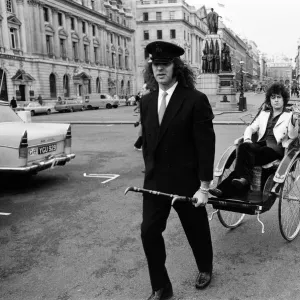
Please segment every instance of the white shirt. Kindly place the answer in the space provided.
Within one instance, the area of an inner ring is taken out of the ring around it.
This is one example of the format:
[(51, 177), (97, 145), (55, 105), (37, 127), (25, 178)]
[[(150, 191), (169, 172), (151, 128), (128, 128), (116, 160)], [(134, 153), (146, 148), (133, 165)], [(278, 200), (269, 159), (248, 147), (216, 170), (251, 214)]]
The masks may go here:
[(159, 89), (158, 100), (158, 113), (160, 108), (161, 104), (163, 95), (164, 92), (167, 92), (166, 101), (166, 107), (167, 107), (171, 97), (178, 83), (179, 82), (175, 82), (172, 87), (167, 90), (168, 91), (163, 91), (162, 89)]

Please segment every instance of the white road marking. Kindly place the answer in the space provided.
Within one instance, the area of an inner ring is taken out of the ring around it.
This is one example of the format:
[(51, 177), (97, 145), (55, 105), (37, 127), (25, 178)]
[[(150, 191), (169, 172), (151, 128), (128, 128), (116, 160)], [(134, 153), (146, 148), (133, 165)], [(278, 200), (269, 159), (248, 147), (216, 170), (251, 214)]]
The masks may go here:
[(8, 213), (0, 212), (0, 215), (6, 215), (6, 216), (11, 214), (12, 213)]
[(84, 173), (83, 175), (84, 177), (99, 178), (107, 178), (107, 180), (100, 182), (102, 183), (106, 183), (110, 181), (115, 179), (121, 175), (113, 174), (88, 174)]

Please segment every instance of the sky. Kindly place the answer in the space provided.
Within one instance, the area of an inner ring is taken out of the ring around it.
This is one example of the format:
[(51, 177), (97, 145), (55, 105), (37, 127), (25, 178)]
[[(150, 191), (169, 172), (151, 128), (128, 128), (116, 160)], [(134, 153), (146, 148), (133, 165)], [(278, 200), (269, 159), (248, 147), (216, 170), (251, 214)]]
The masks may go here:
[[(197, 9), (204, 5), (207, 8), (213, 8), (221, 16), (224, 21), (225, 25), (231, 28), (235, 32), (246, 38), (255, 42), (261, 52), (265, 52), (268, 56), (283, 54), (290, 58), (295, 59), (297, 51), (297, 43), (300, 38), (300, 0), (209, 0), (186, 0), (187, 3), (196, 7)], [(222, 8), (218, 3), (223, 4)]]

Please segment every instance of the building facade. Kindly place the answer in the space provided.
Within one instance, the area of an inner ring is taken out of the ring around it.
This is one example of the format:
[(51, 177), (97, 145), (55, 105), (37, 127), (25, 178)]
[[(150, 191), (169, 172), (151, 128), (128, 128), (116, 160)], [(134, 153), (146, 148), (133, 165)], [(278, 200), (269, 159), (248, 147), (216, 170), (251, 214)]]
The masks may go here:
[(273, 81), (277, 81), (282, 83), (286, 85), (286, 86), (290, 86), (290, 85), (292, 81), (292, 66), (291, 62), (287, 61), (275, 61), (271, 60), (267, 62), (267, 69), (268, 77), (271, 77)]
[(66, 97), (78, 97), (91, 93), (106, 93), (123, 95), (136, 93), (136, 88), (134, 79), (135, 69), (134, 36), (133, 16), (130, 8), (123, 5), (122, 1), (82, 0), (0, 0), (0, 99), (9, 100), (14, 96), (20, 101), (27, 101), (40, 95), (45, 99), (54, 100), (59, 96)]
[(185, 0), (138, 0), (136, 3), (136, 41), (137, 83), (138, 89), (141, 89), (144, 84), (143, 75), (143, 70), (148, 59), (149, 54), (145, 50), (147, 44), (153, 41), (160, 40), (171, 42), (179, 45), (185, 49), (185, 54), (181, 57), (190, 64), (197, 74), (201, 67), (203, 42), (208, 30), (205, 18), (206, 14), (205, 6), (197, 10), (192, 6), (188, 5)]

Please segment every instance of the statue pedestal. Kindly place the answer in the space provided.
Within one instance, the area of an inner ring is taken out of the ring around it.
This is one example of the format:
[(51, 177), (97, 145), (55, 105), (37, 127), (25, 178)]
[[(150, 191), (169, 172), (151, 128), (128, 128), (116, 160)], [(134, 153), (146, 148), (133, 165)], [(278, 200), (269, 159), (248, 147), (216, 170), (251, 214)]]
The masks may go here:
[(217, 91), (217, 100), (215, 108), (222, 111), (230, 110), (233, 111), (238, 111), (238, 108), (236, 98), (236, 92), (233, 83), (233, 79), (234, 75), (230, 72), (222, 72), (218, 74), (220, 85), (219, 83), (219, 87)]
[(196, 88), (200, 91), (204, 93), (208, 98), (212, 107), (215, 106), (216, 102), (218, 101), (218, 97), (217, 92), (219, 84), (219, 79), (218, 74), (212, 73), (202, 73), (197, 77), (196, 82)]

